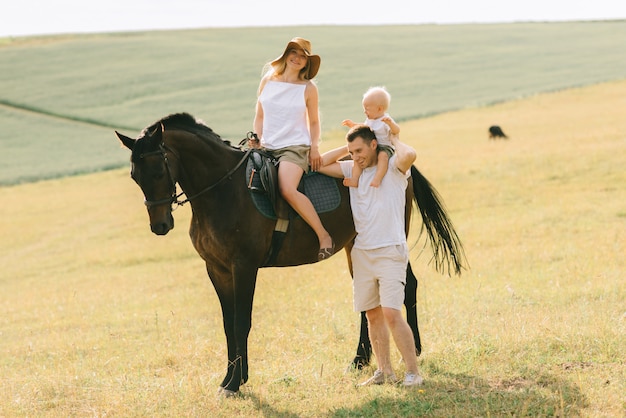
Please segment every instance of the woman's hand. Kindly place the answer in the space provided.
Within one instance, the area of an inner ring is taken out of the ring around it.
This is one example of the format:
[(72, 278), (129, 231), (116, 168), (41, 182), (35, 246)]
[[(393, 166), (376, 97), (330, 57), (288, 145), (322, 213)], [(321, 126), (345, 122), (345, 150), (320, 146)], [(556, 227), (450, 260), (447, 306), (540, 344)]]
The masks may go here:
[(248, 147), (257, 149), (260, 148), (260, 140), (257, 138), (251, 138), (249, 139), (248, 140)]
[(318, 171), (319, 169), (322, 165), (322, 158), (319, 152), (319, 148), (316, 146), (311, 146), (309, 154), (309, 161), (311, 168), (312, 171)]
[(247, 137), (248, 140), (247, 143), (248, 148), (260, 148), (260, 141), (259, 137), (256, 132), (248, 132)]

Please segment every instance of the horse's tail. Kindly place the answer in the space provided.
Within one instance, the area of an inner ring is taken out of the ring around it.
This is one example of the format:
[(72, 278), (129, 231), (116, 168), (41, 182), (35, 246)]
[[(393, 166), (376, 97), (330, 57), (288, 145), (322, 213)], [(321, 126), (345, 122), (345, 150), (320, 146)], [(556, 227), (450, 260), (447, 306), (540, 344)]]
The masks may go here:
[(426, 230), (433, 253), (433, 258), (435, 265), (435, 269), (440, 272), (447, 271), (449, 275), (452, 267), (456, 275), (460, 275), (463, 268), (465, 268), (466, 260), (463, 246), (455, 230), (453, 225), (446, 212), (442, 199), (436, 190), (415, 166), (411, 166), (411, 172), (413, 188), (415, 199), (423, 221), (422, 228), (420, 233)]

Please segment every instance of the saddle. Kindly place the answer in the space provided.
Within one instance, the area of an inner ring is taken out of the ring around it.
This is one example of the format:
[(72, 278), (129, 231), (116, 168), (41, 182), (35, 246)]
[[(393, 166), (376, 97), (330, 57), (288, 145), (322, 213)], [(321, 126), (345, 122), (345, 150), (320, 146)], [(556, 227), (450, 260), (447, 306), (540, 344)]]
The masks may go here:
[[(258, 149), (252, 149), (250, 154), (246, 173), (248, 188), (251, 192), (256, 193), (264, 194), (275, 214), (285, 211), (278, 208), (278, 160), (268, 153)], [(261, 211), (267, 216), (267, 208)]]
[[(273, 219), (292, 219), (299, 215), (283, 200), (278, 191), (278, 161), (270, 154), (262, 150), (251, 149), (246, 168), (246, 182), (257, 210), (266, 217)], [(318, 214), (332, 211), (338, 208), (341, 202), (341, 197), (336, 180), (325, 175), (314, 172), (309, 172), (304, 174), (297, 189), (307, 196), (311, 201)]]
[[(277, 221), (272, 239), (272, 244), (265, 262), (263, 266), (273, 266), (275, 262), (290, 221), (299, 216), (280, 195), (278, 189), (278, 161), (273, 155), (260, 149), (252, 148), (246, 165), (245, 180), (253, 201), (258, 211), (266, 217)], [(317, 213), (329, 212), (338, 208), (341, 202), (341, 195), (336, 181), (328, 176), (313, 172), (304, 173), (298, 189), (310, 199)]]

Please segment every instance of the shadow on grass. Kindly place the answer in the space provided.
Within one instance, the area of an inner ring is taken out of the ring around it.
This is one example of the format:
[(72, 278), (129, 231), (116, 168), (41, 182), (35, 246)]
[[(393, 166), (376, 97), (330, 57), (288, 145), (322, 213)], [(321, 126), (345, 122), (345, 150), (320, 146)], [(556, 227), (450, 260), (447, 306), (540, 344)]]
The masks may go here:
[(330, 417), (390, 416), (397, 417), (448, 416), (460, 417), (481, 416), (580, 416), (583, 408), (587, 402), (584, 396), (577, 387), (550, 374), (539, 374), (528, 377), (516, 377), (490, 381), (464, 374), (433, 372), (421, 387), (408, 389), (398, 387), (398, 393), (374, 399), (355, 408), (341, 408), (326, 414)]
[(255, 409), (258, 413), (258, 416), (263, 417), (290, 418), (300, 418), (301, 416), (295, 413), (277, 409), (267, 402), (262, 402), (258, 396), (254, 394), (250, 393), (246, 393), (245, 398), (251, 400), (254, 405)]

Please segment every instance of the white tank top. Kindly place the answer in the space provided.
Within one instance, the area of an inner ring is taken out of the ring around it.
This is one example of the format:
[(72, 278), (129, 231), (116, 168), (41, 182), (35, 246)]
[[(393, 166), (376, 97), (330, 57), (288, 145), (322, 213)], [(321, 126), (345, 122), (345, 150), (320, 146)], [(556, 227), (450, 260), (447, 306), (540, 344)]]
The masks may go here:
[(274, 81), (269, 80), (264, 87), (259, 98), (263, 111), (263, 132), (260, 145), (269, 149), (277, 149), (295, 145), (311, 145), (311, 139), (307, 121), (307, 111), (305, 99), (306, 84), (298, 84)]

